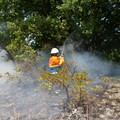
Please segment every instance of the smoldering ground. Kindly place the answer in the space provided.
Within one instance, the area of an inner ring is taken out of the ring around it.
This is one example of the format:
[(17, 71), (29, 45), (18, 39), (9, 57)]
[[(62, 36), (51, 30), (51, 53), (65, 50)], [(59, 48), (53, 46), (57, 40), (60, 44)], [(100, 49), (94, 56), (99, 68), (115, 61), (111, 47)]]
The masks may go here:
[[(36, 85), (33, 80), (28, 80), (24, 81), (24, 85), (23, 83), (18, 83), (18, 81), (13, 81), (6, 83), (6, 79), (1, 77), (0, 82), (0, 115), (1, 119), (3, 118), (18, 117), (22, 119), (29, 119), (34, 118), (39, 119), (49, 117), (60, 113), (61, 111), (58, 107), (58, 105), (62, 103), (64, 98), (65, 98), (65, 94), (61, 92), (58, 96), (49, 94), (46, 90), (36, 89)], [(103, 60), (97, 56), (91, 53), (81, 51), (79, 52), (75, 50), (76, 44), (73, 40), (69, 39), (67, 39), (61, 49), (65, 58), (65, 62), (68, 63), (68, 62), (72, 62), (72, 67), (70, 67), (71, 71), (73, 71), (75, 67), (75, 71), (81, 71), (85, 70), (89, 72), (87, 73), (93, 78), (94, 82), (98, 83), (102, 81), (99, 77), (100, 75), (113, 76), (119, 76), (120, 74), (120, 67), (114, 64), (107, 61)], [(14, 64), (11, 60), (7, 61), (6, 62), (5, 55), (5, 51), (1, 51), (0, 54), (0, 73), (10, 72), (11, 73), (15, 73), (15, 68)], [(50, 55), (50, 49), (48, 50), (40, 51), (40, 53), (43, 57), (42, 61), (37, 65), (40, 67), (48, 67), (48, 62)], [(77, 44), (82, 44), (82, 42)]]
[[(40, 119), (49, 117), (54, 115), (60, 113), (61, 110), (58, 108), (59, 104), (61, 104), (64, 97), (64, 95), (60, 93), (59, 95), (50, 95), (48, 91), (40, 89), (36, 89), (37, 85), (34, 81), (30, 80), (23, 80), (24, 84), (22, 82), (18, 83), (18, 81), (14, 81), (7, 82), (7, 80), (3, 77), (4, 78), (0, 78), (0, 119), (12, 119), (18, 118), (22, 120), (23, 119)], [(6, 52), (3, 50), (1, 50), (0, 55), (0, 73), (3, 74), (7, 72), (8, 72), (11, 74), (16, 74), (15, 70), (15, 66), (13, 62), (11, 60), (7, 61), (6, 60)]]

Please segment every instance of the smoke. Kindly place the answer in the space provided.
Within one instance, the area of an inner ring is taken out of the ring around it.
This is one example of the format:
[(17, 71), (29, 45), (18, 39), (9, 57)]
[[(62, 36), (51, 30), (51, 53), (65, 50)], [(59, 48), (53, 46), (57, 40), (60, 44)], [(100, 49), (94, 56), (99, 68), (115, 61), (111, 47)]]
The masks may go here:
[[(82, 47), (83, 43), (84, 43), (85, 39), (80, 39), (80, 37), (76, 38), (74, 38), (75, 34), (71, 34), (64, 42), (62, 47), (61, 45), (59, 48), (63, 54), (65, 59), (65, 61), (68, 65), (68, 63), (72, 63), (72, 65), (70, 67), (71, 70), (74, 70), (75, 67), (75, 71), (79, 72), (83, 71), (87, 71), (90, 76), (92, 77), (95, 82), (100, 82), (100, 78), (98, 78), (102, 75), (107, 76), (120, 76), (120, 66), (117, 64), (104, 59), (101, 57), (101, 53), (96, 51), (97, 52), (87, 52), (82, 49), (78, 51), (76, 48), (81, 47)], [(43, 60), (40, 62), (40, 66), (47, 66), (48, 69), (48, 63), (50, 55), (50, 49), (46, 49), (48, 50), (40, 51), (40, 54), (43, 56)], [(81, 40), (78, 40), (79, 39)], [(80, 42), (77, 42), (78, 41)]]
[[(61, 93), (57, 96), (52, 95), (45, 91), (40, 89), (38, 90), (35, 89), (36, 86), (33, 81), (30, 80), (24, 81), (24, 85), (22, 84), (18, 84), (18, 81), (13, 81), (9, 83), (6, 84), (6, 80), (4, 78), (0, 78), (0, 104), (1, 108), (0, 113), (0, 119), (2, 119), (2, 114), (6, 115), (6, 119), (16, 113), (23, 117), (23, 118), (20, 119), (33, 119), (37, 118), (41, 119), (42, 118), (46, 118), (47, 116), (51, 116), (57, 114), (61, 112), (57, 107), (53, 107), (59, 105), (59, 103), (63, 103), (62, 102), (65, 97), (64, 94)], [(73, 70), (75, 66), (75, 71), (81, 71), (85, 70), (89, 72), (87, 73), (93, 78), (94, 82), (100, 82), (99, 76), (102, 74), (109, 76), (115, 76), (120, 75), (120, 67), (101, 58), (97, 56), (93, 53), (82, 51), (78, 52), (77, 50), (76, 52), (76, 47), (81, 46), (83, 41), (82, 39), (79, 43), (74, 41), (74, 38), (69, 37), (64, 43), (62, 47), (60, 47), (62, 50), (64, 54), (65, 60), (66, 63), (73, 62), (71, 69), (72, 70)], [(14, 63), (10, 60), (6, 62), (6, 52), (5, 50), (1, 50), (0, 55), (0, 73), (4, 73), (7, 72), (11, 73), (15, 73), (15, 67)], [(48, 63), (50, 55), (50, 50), (48, 49), (49, 50), (44, 50), (39, 52), (39, 54), (43, 56), (42, 62), (38, 63), (38, 67), (44, 67), (44, 66), (48, 67)], [(29, 118), (27, 117), (30, 116)]]
[(15, 68), (14, 64), (12, 60), (8, 60), (7, 62), (8, 57), (7, 59), (7, 52), (4, 50), (0, 50), (0, 73), (7, 73), (5, 72), (14, 73), (15, 72), (14, 68)]
[[(11, 74), (15, 73), (14, 67), (15, 68), (14, 64), (11, 60), (7, 61), (7, 52), (4, 50), (0, 50), (0, 74), (3, 75), (8, 72)], [(6, 83), (6, 79), (3, 77), (1, 78), (0, 79), (0, 87), (3, 87)]]
[[(34, 81), (30, 79), (26, 80), (21, 80), (25, 83), (17, 83), (19, 82), (15, 80), (8, 82), (7, 83), (6, 78), (2, 77), (4, 78), (0, 78), (0, 107), (1, 105), (0, 112), (0, 119), (17, 118), (18, 115), (19, 117), (19, 119), (48, 119), (46, 118), (60, 113), (61, 111), (57, 106), (60, 104), (65, 97), (66, 96), (62, 94), (64, 93), (61, 93), (58, 95), (57, 96), (49, 94), (48, 91), (40, 89), (36, 89), (36, 87), (39, 85), (35, 83), (34, 82)], [(4, 73), (8, 72), (11, 74), (16, 74), (15, 70), (15, 66), (13, 62), (11, 60), (7, 60), (7, 52), (4, 50), (0, 50), (0, 74), (4, 74)], [(44, 57), (49, 54), (44, 54), (47, 53), (43, 51), (39, 52), (42, 54), (44, 59), (41, 61), (40, 66), (41, 67), (47, 63), (48, 57)]]
[(76, 69), (74, 70), (79, 71), (87, 71), (88, 73), (94, 80), (96, 82), (100, 81), (99, 77), (102, 75), (109, 76), (119, 76), (120, 74), (120, 66), (119, 66), (116, 64), (112, 62), (106, 60), (99, 57), (101, 53), (97, 52), (97, 56), (96, 54), (91, 52), (87, 52), (82, 50), (78, 52), (75, 47), (82, 46), (83, 39), (79, 42), (74, 41), (74, 39), (70, 38), (68, 38), (64, 43), (63, 47), (64, 51), (64, 55), (66, 63), (72, 62), (73, 63), (72, 66), (71, 70), (73, 70), (75, 66)]

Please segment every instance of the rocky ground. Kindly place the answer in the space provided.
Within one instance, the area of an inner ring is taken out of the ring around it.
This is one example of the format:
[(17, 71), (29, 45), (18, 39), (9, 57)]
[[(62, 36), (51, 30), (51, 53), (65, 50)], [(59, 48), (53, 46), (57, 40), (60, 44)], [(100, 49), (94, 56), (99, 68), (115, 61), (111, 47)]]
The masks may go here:
[(72, 110), (72, 112), (64, 112), (60, 114), (60, 115), (50, 119), (51, 120), (120, 120), (120, 83), (118, 82), (116, 83), (110, 83), (107, 89), (104, 90), (103, 94), (98, 96), (99, 95), (95, 95), (91, 97), (93, 98), (89, 98), (89, 108), (88, 110), (89, 114), (86, 114), (82, 107), (78, 107), (78, 108)]

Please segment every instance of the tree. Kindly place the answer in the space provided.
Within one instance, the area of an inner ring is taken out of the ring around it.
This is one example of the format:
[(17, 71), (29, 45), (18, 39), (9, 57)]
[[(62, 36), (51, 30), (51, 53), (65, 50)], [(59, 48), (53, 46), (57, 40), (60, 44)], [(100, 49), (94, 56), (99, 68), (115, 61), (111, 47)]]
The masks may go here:
[[(53, 0), (33, 0), (29, 1), (25, 0), (2, 0), (0, 6), (0, 18), (2, 30), (1, 35), (2, 41), (2, 45), (4, 42), (5, 46), (6, 46), (12, 42), (16, 39), (18, 39), (24, 41), (28, 40), (28, 42), (31, 42), (31, 45), (34, 49), (38, 49), (47, 46), (53, 46), (62, 45), (64, 41), (72, 32), (77, 30), (77, 37), (78, 35), (77, 41), (80, 42), (82, 37), (83, 41), (86, 50), (93, 51), (99, 51), (105, 53), (106, 56), (113, 60), (115, 60), (119, 62), (119, 43), (120, 45), (119, 36), (119, 23), (120, 19), (119, 10), (119, 0), (113, 0), (115, 1), (107, 0), (100, 0), (102, 1), (96, 0), (57, 0), (59, 1)], [(10, 28), (8, 28), (8, 24), (13, 24), (17, 27), (9, 29)], [(111, 58), (111, 54), (114, 54), (115, 52), (114, 58), (115, 59)], [(3, 29), (3, 24), (5, 24), (6, 28), (6, 30)], [(14, 34), (19, 33), (18, 36)], [(116, 49), (118, 54), (115, 53)]]

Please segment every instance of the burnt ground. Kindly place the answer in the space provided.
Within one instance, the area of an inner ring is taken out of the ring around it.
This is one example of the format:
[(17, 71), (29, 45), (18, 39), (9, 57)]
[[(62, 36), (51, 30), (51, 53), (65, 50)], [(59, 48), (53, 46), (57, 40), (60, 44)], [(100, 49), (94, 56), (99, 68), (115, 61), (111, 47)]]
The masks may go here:
[(65, 100), (65, 96), (62, 92), (58, 95), (53, 92), (50, 93), (48, 90), (44, 90), (36, 87), (39, 84), (29, 80), (28, 81), (24, 81), (24, 85), (23, 83), (18, 83), (18, 81), (11, 81), (7, 83), (0, 79), (1, 80), (0, 87), (0, 120), (33, 120), (38, 119), (38, 120), (42, 119), (46, 119), (47, 120), (49, 116), (50, 117), (60, 113), (62, 111), (58, 106), (63, 103), (64, 98)]
[(93, 96), (88, 99), (89, 102), (87, 103), (89, 103), (88, 108), (88, 114), (87, 114), (85, 109), (87, 108), (80, 106), (77, 108), (71, 108), (72, 111), (70, 112), (64, 112), (59, 115), (60, 116), (56, 116), (50, 119), (53, 120), (120, 120), (120, 78), (118, 81), (114, 83), (114, 82), (109, 84), (107, 88), (101, 93), (103, 94), (97, 94), (91, 95)]
[(71, 108), (70, 107), (71, 111), (63, 111), (63, 100), (65, 100), (65, 96), (62, 92), (62, 90), (59, 94), (55, 94), (54, 92), (51, 93), (45, 90), (36, 89), (36, 85), (38, 84), (31, 82), (33, 81), (24, 81), (24, 85), (23, 83), (18, 83), (18, 81), (11, 81), (13, 82), (5, 83), (0, 85), (0, 120), (86, 120), (88, 115), (89, 120), (119, 120), (120, 116), (120, 85), (119, 81), (114, 83), (110, 83), (107, 88), (106, 88), (102, 94), (95, 94), (88, 98), (89, 104), (88, 114), (87, 115), (86, 113), (86, 105), (77, 107), (78, 108)]

